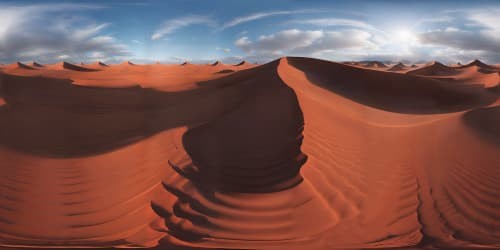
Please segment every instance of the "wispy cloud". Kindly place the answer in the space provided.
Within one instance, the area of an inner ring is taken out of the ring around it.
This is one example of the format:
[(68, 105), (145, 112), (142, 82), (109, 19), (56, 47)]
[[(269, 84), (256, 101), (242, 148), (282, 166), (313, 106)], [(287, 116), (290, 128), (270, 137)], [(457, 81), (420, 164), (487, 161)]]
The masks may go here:
[(365, 22), (357, 20), (341, 18), (314, 18), (316, 19), (312, 19), (296, 20), (292, 23), (305, 24), (323, 27), (341, 26), (356, 27), (356, 28), (369, 29), (375, 30), (375, 27)]
[(304, 13), (318, 12), (320, 10), (305, 9), (303, 10), (292, 10), (276, 11), (262, 12), (254, 13), (249, 15), (237, 17), (223, 24), (220, 29), (222, 30), (242, 24), (248, 22), (268, 17), (280, 15), (286, 15)]
[(153, 34), (151, 37), (152, 40), (157, 40), (167, 35), (172, 33), (177, 30), (187, 26), (194, 25), (203, 25), (212, 26), (216, 23), (210, 17), (206, 16), (190, 15), (191, 16), (186, 16), (165, 21)]
[(216, 47), (216, 50), (222, 51), (226, 53), (228, 53), (232, 50), (230, 48), (226, 48)]

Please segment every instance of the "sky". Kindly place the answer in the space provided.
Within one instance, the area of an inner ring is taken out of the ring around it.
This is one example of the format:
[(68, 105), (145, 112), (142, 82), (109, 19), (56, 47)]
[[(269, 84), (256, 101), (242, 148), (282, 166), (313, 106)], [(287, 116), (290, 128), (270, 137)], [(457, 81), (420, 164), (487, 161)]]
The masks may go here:
[(477, 0), (473, 1), (382, 1), (274, 0), (263, 1), (249, 0), (235, 0), (103, 1), (12, 1), (0, 0), (0, 63), (11, 63), (17, 61), (37, 61), (43, 63), (51, 63), (60, 61), (79, 62), (103, 61), (111, 64), (127, 60), (146, 63), (157, 62), (174, 63), (183, 61), (204, 62), (219, 60), (230, 63), (246, 60), (252, 62), (263, 63), (284, 56), (303, 56), (338, 61), (369, 60), (419, 62), (437, 60), (446, 63), (466, 62), (477, 58), (489, 63), (500, 63), (500, 1)]

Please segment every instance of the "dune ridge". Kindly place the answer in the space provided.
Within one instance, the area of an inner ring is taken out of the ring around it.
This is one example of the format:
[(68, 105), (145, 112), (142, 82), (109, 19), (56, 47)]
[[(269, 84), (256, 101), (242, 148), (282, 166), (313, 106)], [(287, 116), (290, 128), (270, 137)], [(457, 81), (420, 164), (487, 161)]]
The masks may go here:
[(458, 74), (458, 71), (439, 62), (435, 61), (425, 66), (407, 72), (407, 74), (417, 75), (430, 76), (451, 76), (455, 74)]
[(407, 68), (405, 64), (404, 66), (404, 64), (400, 62), (398, 63), (395, 65), (394, 65), (388, 69), (386, 70), (389, 71), (398, 71), (405, 70)]
[(85, 67), (83, 66), (79, 66), (71, 63), (65, 62), (63, 62), (57, 65), (61, 67), (64, 69), (77, 71), (88, 72), (94, 71), (98, 71), (98, 69), (94, 69)]
[(218, 66), (223, 64), (219, 61), (216, 61), (216, 62), (209, 64), (212, 66)]
[(25, 69), (30, 70), (34, 70), (36, 69), (26, 64), (19, 62), (17, 62), (17, 68)]
[(44, 65), (36, 62), (34, 62), (31, 64), (35, 67), (44, 67)]
[(235, 65), (235, 66), (239, 66), (246, 65), (249, 63), (244, 60), (236, 64)]

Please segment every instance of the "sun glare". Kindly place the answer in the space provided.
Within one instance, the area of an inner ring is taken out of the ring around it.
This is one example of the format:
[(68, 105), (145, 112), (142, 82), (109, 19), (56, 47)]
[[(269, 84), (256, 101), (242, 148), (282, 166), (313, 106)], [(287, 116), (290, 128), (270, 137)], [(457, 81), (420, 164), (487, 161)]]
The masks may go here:
[(412, 43), (416, 41), (416, 36), (412, 31), (405, 29), (401, 29), (394, 32), (394, 41), (401, 43)]

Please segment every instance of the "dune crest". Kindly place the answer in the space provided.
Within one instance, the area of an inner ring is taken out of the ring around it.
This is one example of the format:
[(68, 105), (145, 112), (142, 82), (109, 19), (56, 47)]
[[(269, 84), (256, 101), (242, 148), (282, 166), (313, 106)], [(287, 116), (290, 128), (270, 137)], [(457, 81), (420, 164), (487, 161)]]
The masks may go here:
[(389, 71), (398, 71), (405, 70), (407, 68), (405, 64), (404, 66), (404, 64), (400, 62), (398, 63), (395, 65), (394, 65), (388, 69), (386, 70)]
[(36, 62), (34, 62), (31, 64), (35, 67), (46, 67), (44, 65)]
[(36, 69), (26, 64), (19, 62), (17, 62), (17, 68), (32, 70), (34, 70)]
[(361, 62), (361, 65), (367, 67), (381, 68), (385, 68), (388, 66), (383, 63), (378, 61), (367, 61), (365, 62)]
[(63, 63), (58, 64), (63, 67), (62, 68), (70, 70), (78, 71), (89, 72), (94, 71), (98, 71), (98, 69), (94, 69), (81, 66), (80, 66), (66, 62), (61, 62)]
[(476, 59), (471, 62), (465, 65), (460, 66), (460, 68), (466, 68), (476, 66), (485, 69), (494, 69), (496, 68), (483, 62), (477, 59)]
[(452, 75), (460, 73), (455, 69), (451, 67), (449, 67), (439, 62), (435, 61), (427, 65), (414, 70), (409, 71), (405, 74), (415, 75), (432, 76), (440, 76), (447, 75), (445, 76)]
[(246, 65), (249, 63), (244, 60), (240, 62), (234, 65), (237, 66), (241, 66)]

